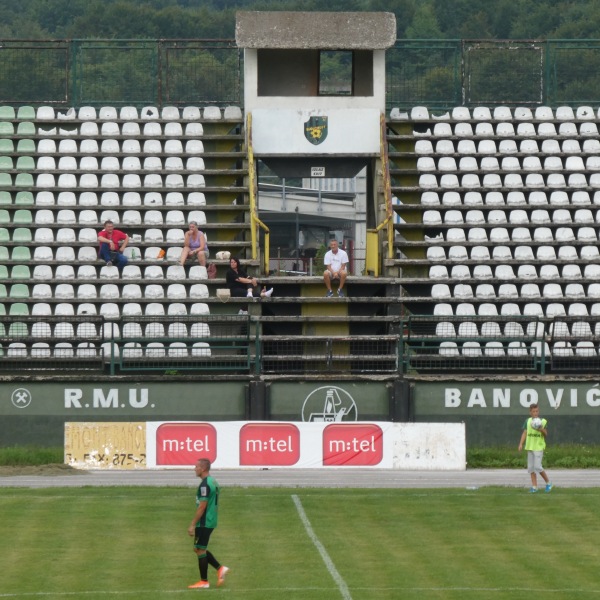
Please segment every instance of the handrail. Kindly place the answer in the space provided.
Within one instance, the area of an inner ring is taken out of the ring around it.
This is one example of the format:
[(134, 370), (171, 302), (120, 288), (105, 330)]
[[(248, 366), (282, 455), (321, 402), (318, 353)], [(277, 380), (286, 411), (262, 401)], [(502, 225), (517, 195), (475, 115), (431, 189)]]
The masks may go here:
[(256, 227), (257, 225), (261, 227), (265, 233), (265, 243), (264, 254), (263, 273), (268, 274), (269, 270), (270, 242), (270, 229), (259, 219), (257, 208), (257, 197), (258, 183), (256, 173), (256, 168), (253, 151), (252, 140), (252, 116), (249, 112), (246, 119), (246, 136), (249, 184), (251, 227), (252, 253), (253, 260), (256, 260), (258, 256), (258, 239)]
[(383, 191), (385, 200), (386, 212), (385, 219), (373, 229), (367, 229), (367, 249), (366, 272), (372, 272), (377, 278), (381, 270), (381, 258), (379, 232), (387, 226), (387, 246), (388, 244), (387, 257), (391, 260), (394, 256), (393, 244), (394, 240), (393, 215), (391, 184), (388, 161), (387, 139), (386, 134), (387, 129), (385, 113), (380, 113), (380, 149), (381, 177), (383, 181)]
[(393, 258), (393, 241), (394, 231), (392, 225), (393, 211), (391, 185), (389, 170), (389, 162), (386, 133), (386, 118), (383, 112), (380, 116), (380, 157), (382, 165), (382, 171), (383, 187), (386, 209), (386, 219), (376, 227), (375, 231), (380, 231), (387, 226), (388, 249), (387, 258)]

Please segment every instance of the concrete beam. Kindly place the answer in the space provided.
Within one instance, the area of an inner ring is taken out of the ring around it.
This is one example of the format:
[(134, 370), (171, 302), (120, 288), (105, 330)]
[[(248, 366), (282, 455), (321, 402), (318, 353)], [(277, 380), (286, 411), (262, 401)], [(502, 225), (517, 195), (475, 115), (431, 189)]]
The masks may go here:
[(397, 36), (395, 14), (380, 12), (299, 12), (271, 11), (259, 12), (241, 11), (236, 14), (236, 43), (240, 48), (267, 49), (324, 49), (347, 50), (379, 50), (388, 48), (394, 45)]

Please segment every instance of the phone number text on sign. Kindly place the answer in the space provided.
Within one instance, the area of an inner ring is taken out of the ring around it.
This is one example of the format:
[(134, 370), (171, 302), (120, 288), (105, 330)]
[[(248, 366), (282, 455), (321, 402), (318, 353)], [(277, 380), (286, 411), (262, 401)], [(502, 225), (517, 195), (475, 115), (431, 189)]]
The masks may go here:
[(65, 441), (64, 458), (65, 464), (78, 468), (134, 469), (139, 468), (146, 468), (146, 423), (97, 423), (71, 422), (65, 424)]

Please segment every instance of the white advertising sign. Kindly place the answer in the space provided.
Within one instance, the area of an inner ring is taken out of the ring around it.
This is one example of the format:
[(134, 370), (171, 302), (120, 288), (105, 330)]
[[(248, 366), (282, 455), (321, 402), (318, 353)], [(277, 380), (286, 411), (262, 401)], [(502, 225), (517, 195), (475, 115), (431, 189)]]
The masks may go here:
[(313, 155), (332, 156), (347, 155), (358, 156), (363, 155), (376, 156), (380, 154), (380, 112), (375, 109), (335, 109), (329, 110), (257, 109), (252, 112), (252, 140), (254, 153), (258, 156), (298, 156)]
[(147, 467), (152, 468), (179, 468), (191, 466), (202, 456), (209, 458), (217, 468), (331, 468), (350, 467), (410, 470), (464, 470), (466, 466), (465, 431), (463, 423), (444, 424), (324, 421), (320, 422), (252, 422), (147, 422)]

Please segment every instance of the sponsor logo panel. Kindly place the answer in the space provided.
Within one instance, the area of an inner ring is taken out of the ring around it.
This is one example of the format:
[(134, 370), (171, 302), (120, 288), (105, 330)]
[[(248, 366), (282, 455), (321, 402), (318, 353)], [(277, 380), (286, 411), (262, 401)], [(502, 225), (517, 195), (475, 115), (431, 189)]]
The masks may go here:
[(323, 466), (372, 466), (377, 465), (383, 460), (383, 431), (379, 426), (372, 424), (336, 424), (326, 426), (323, 432)]
[(297, 463), (300, 457), (300, 431), (295, 425), (287, 423), (250, 423), (243, 426), (240, 431), (240, 466), (291, 466)]
[(194, 464), (200, 457), (205, 457), (214, 462), (217, 456), (217, 432), (214, 426), (208, 423), (168, 423), (159, 426), (156, 432), (156, 465), (174, 465), (189, 466)]

